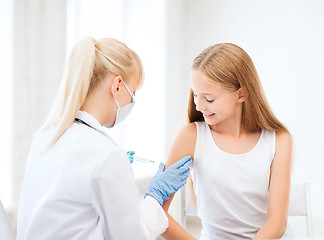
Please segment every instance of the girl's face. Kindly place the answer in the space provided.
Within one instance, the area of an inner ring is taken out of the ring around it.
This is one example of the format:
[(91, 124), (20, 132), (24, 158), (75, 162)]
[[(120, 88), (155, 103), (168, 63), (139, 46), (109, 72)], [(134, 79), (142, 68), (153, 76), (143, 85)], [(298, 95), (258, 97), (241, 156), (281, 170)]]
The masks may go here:
[(237, 119), (238, 114), (241, 114), (241, 105), (242, 100), (239, 99), (238, 91), (233, 92), (225, 89), (215, 82), (211, 80), (198, 70), (194, 70), (192, 73), (192, 80), (191, 84), (194, 96), (194, 101), (196, 106), (196, 110), (202, 112), (204, 119), (207, 124), (212, 125), (220, 123), (224, 121), (232, 118)]

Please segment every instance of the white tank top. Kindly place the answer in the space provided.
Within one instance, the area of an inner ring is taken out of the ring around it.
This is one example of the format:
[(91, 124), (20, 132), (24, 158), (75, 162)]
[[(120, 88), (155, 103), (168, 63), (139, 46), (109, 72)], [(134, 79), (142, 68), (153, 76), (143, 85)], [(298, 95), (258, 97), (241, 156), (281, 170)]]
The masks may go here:
[(204, 122), (196, 122), (197, 130), (197, 135), (194, 159), (194, 164), (192, 174), (194, 190), (197, 198), (198, 215), (201, 219), (203, 228), (201, 234), (201, 240), (228, 239), (252, 239), (257, 232), (266, 222), (268, 201), (268, 191), (270, 175), (270, 168), (275, 151), (275, 133), (263, 129), (255, 147), (247, 153), (239, 154), (233, 154), (222, 151), (216, 144), (213, 138), (208, 124)]

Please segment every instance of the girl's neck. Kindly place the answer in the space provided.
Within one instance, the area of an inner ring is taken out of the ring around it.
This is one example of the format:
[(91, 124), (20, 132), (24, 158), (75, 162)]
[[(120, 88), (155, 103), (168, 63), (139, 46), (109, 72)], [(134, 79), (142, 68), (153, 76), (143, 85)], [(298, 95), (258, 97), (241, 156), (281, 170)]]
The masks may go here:
[(237, 138), (246, 133), (245, 129), (243, 127), (242, 123), (231, 122), (227, 122), (225, 123), (221, 123), (214, 125), (210, 125), (210, 129), (215, 132), (220, 134), (225, 135), (231, 136), (235, 138)]
[(240, 109), (234, 113), (233, 114), (232, 116), (223, 121), (219, 123), (214, 125), (210, 125), (210, 129), (215, 132), (220, 134), (230, 136), (236, 138), (237, 138), (246, 133), (246, 131), (243, 126), (242, 121), (242, 110)]

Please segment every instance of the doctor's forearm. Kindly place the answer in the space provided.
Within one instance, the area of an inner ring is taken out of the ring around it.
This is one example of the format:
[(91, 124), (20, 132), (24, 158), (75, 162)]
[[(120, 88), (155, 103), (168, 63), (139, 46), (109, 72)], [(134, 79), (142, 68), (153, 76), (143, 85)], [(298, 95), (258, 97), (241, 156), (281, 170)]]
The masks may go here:
[(183, 228), (178, 223), (171, 215), (166, 212), (169, 222), (169, 226), (165, 232), (161, 235), (164, 239), (169, 240), (184, 240), (182, 239), (191, 240), (195, 240), (195, 238), (193, 237)]

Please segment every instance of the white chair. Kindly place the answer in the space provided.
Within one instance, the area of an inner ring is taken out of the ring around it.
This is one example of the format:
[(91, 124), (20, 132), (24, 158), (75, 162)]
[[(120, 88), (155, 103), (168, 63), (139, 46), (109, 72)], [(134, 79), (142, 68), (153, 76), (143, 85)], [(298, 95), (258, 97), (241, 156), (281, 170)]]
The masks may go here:
[(7, 240), (15, 240), (15, 236), (10, 226), (9, 221), (6, 214), (2, 204), (0, 200), (0, 239)]
[(197, 216), (197, 209), (196, 205), (192, 203), (191, 198), (189, 201), (190, 196), (188, 196), (188, 192), (190, 192), (190, 187), (186, 186), (189, 184), (186, 185), (180, 189), (180, 207), (181, 205), (180, 214), (180, 225), (184, 228), (188, 227), (187, 226), (187, 216)]
[[(310, 198), (309, 183), (298, 185), (292, 185), (290, 193), (290, 200), (288, 214), (289, 217), (298, 216), (306, 216), (307, 234), (309, 240), (313, 237), (312, 221), (311, 210)], [(182, 227), (187, 228), (188, 222), (187, 216), (192, 216), (197, 218), (197, 208), (193, 203), (192, 198), (190, 193), (190, 187), (186, 186), (180, 190), (181, 192), (180, 207), (181, 205), (180, 219), (180, 223)], [(190, 233), (190, 229), (189, 230)]]
[(307, 234), (308, 238), (311, 239), (313, 236), (312, 218), (311, 209), (310, 196), (309, 183), (305, 183), (305, 184), (296, 185), (292, 185), (291, 187), (290, 196), (290, 200), (288, 214), (289, 217), (298, 216), (306, 216)]

